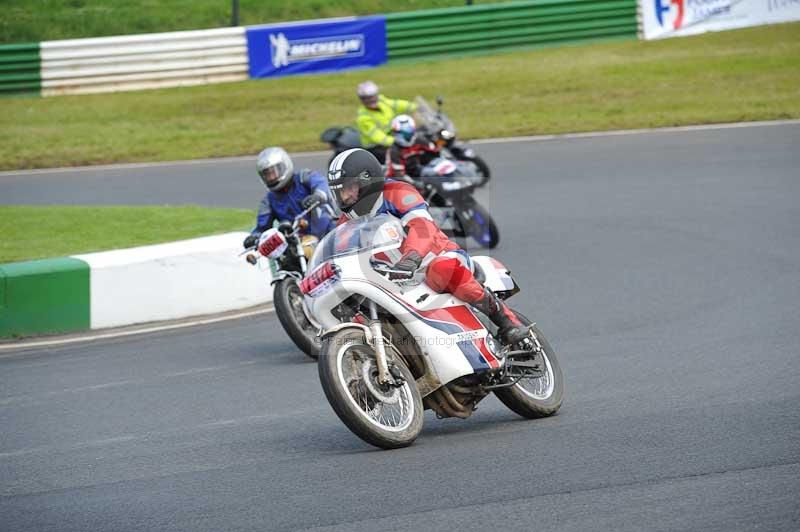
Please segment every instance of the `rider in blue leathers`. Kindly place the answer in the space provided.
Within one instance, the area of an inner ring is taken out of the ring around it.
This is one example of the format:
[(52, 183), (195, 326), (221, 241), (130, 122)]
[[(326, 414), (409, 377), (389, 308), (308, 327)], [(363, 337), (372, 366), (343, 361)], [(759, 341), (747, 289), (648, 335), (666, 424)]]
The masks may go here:
[(294, 173), (293, 162), (285, 150), (279, 147), (269, 147), (260, 153), (257, 160), (258, 175), (269, 190), (262, 200), (259, 207), (256, 226), (244, 241), (244, 247), (249, 248), (257, 244), (260, 234), (273, 226), (274, 221), (289, 221), (302, 212), (316, 201), (322, 202), (322, 207), (313, 210), (305, 217), (308, 225), (302, 232), (320, 238), (335, 226), (335, 220), (330, 216), (329, 195), (327, 180), (317, 172), (304, 168)]

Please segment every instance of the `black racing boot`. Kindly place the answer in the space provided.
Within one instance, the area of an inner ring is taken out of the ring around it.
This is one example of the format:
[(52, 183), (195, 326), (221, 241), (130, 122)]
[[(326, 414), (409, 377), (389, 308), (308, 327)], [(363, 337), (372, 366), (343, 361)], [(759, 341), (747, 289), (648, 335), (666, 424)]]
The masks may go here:
[(471, 304), (488, 317), (492, 322), (498, 326), (498, 335), (501, 342), (507, 345), (513, 345), (526, 339), (529, 335), (528, 329), (519, 320), (504, 302), (498, 299), (495, 294), (487, 288), (484, 288), (484, 294), (481, 300)]

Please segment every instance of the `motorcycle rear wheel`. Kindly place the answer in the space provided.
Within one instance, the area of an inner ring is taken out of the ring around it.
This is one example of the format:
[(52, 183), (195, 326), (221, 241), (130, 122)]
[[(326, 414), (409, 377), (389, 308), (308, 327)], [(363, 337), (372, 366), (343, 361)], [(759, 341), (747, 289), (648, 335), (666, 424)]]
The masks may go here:
[(291, 277), (287, 277), (275, 283), (273, 294), (273, 302), (279, 320), (283, 328), (298, 348), (309, 357), (316, 360), (319, 355), (321, 343), (316, 336), (317, 331), (307, 318), (303, 310), (303, 295), (299, 287), (297, 280)]
[[(523, 379), (510, 388), (501, 388), (494, 391), (497, 398), (511, 410), (523, 417), (532, 419), (550, 416), (556, 413), (562, 404), (564, 390), (563, 375), (554, 350), (538, 328), (534, 326), (532, 330), (542, 346), (542, 354), (544, 370), (541, 378)], [(521, 313), (514, 312), (525, 325), (530, 325), (531, 321), (525, 318)]]
[[(398, 388), (377, 383), (377, 367), (373, 348), (368, 344), (363, 331), (355, 327), (342, 330), (327, 337), (323, 341), (318, 364), (319, 375), (323, 390), (331, 406), (339, 418), (351, 431), (365, 442), (383, 449), (394, 449), (411, 445), (421, 432), (423, 421), (423, 404), (413, 376), (397, 353), (392, 357), (394, 366), (400, 371), (405, 382)], [(387, 350), (394, 349), (387, 344)]]
[(466, 214), (466, 209), (456, 208), (456, 213), (459, 218), (464, 231), (476, 241), (481, 247), (492, 249), (498, 245), (500, 237), (498, 229), (491, 215), (481, 204), (474, 202), (470, 208), (471, 213)]

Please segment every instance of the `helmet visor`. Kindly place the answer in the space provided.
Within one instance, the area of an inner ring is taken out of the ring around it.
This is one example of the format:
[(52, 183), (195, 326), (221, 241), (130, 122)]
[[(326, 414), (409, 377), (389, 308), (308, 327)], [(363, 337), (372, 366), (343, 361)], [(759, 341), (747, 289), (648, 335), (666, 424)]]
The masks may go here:
[(337, 203), (342, 210), (346, 210), (358, 201), (360, 188), (356, 179), (348, 179), (339, 184), (331, 185), (330, 188)]
[(283, 163), (279, 163), (262, 170), (259, 174), (262, 180), (267, 187), (272, 187), (278, 184), (280, 180), (286, 172), (286, 167)]
[(364, 96), (359, 96), (363, 104), (368, 107), (374, 107), (378, 104), (379, 96), (376, 94), (372, 95)]

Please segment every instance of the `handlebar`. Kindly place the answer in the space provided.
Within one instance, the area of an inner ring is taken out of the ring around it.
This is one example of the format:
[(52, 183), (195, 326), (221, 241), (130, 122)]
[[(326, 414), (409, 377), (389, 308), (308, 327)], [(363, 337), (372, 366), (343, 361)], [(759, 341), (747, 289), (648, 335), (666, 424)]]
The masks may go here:
[[(294, 233), (304, 219), (306, 215), (318, 207), (323, 203), (321, 200), (317, 200), (307, 208), (296, 216), (294, 218), (291, 222), (287, 221), (280, 222), (277, 227), (277, 230), (284, 234), (287, 237)], [(258, 250), (258, 244), (245, 249), (239, 256), (246, 255), (246, 261), (252, 265), (256, 265), (260, 254)]]

